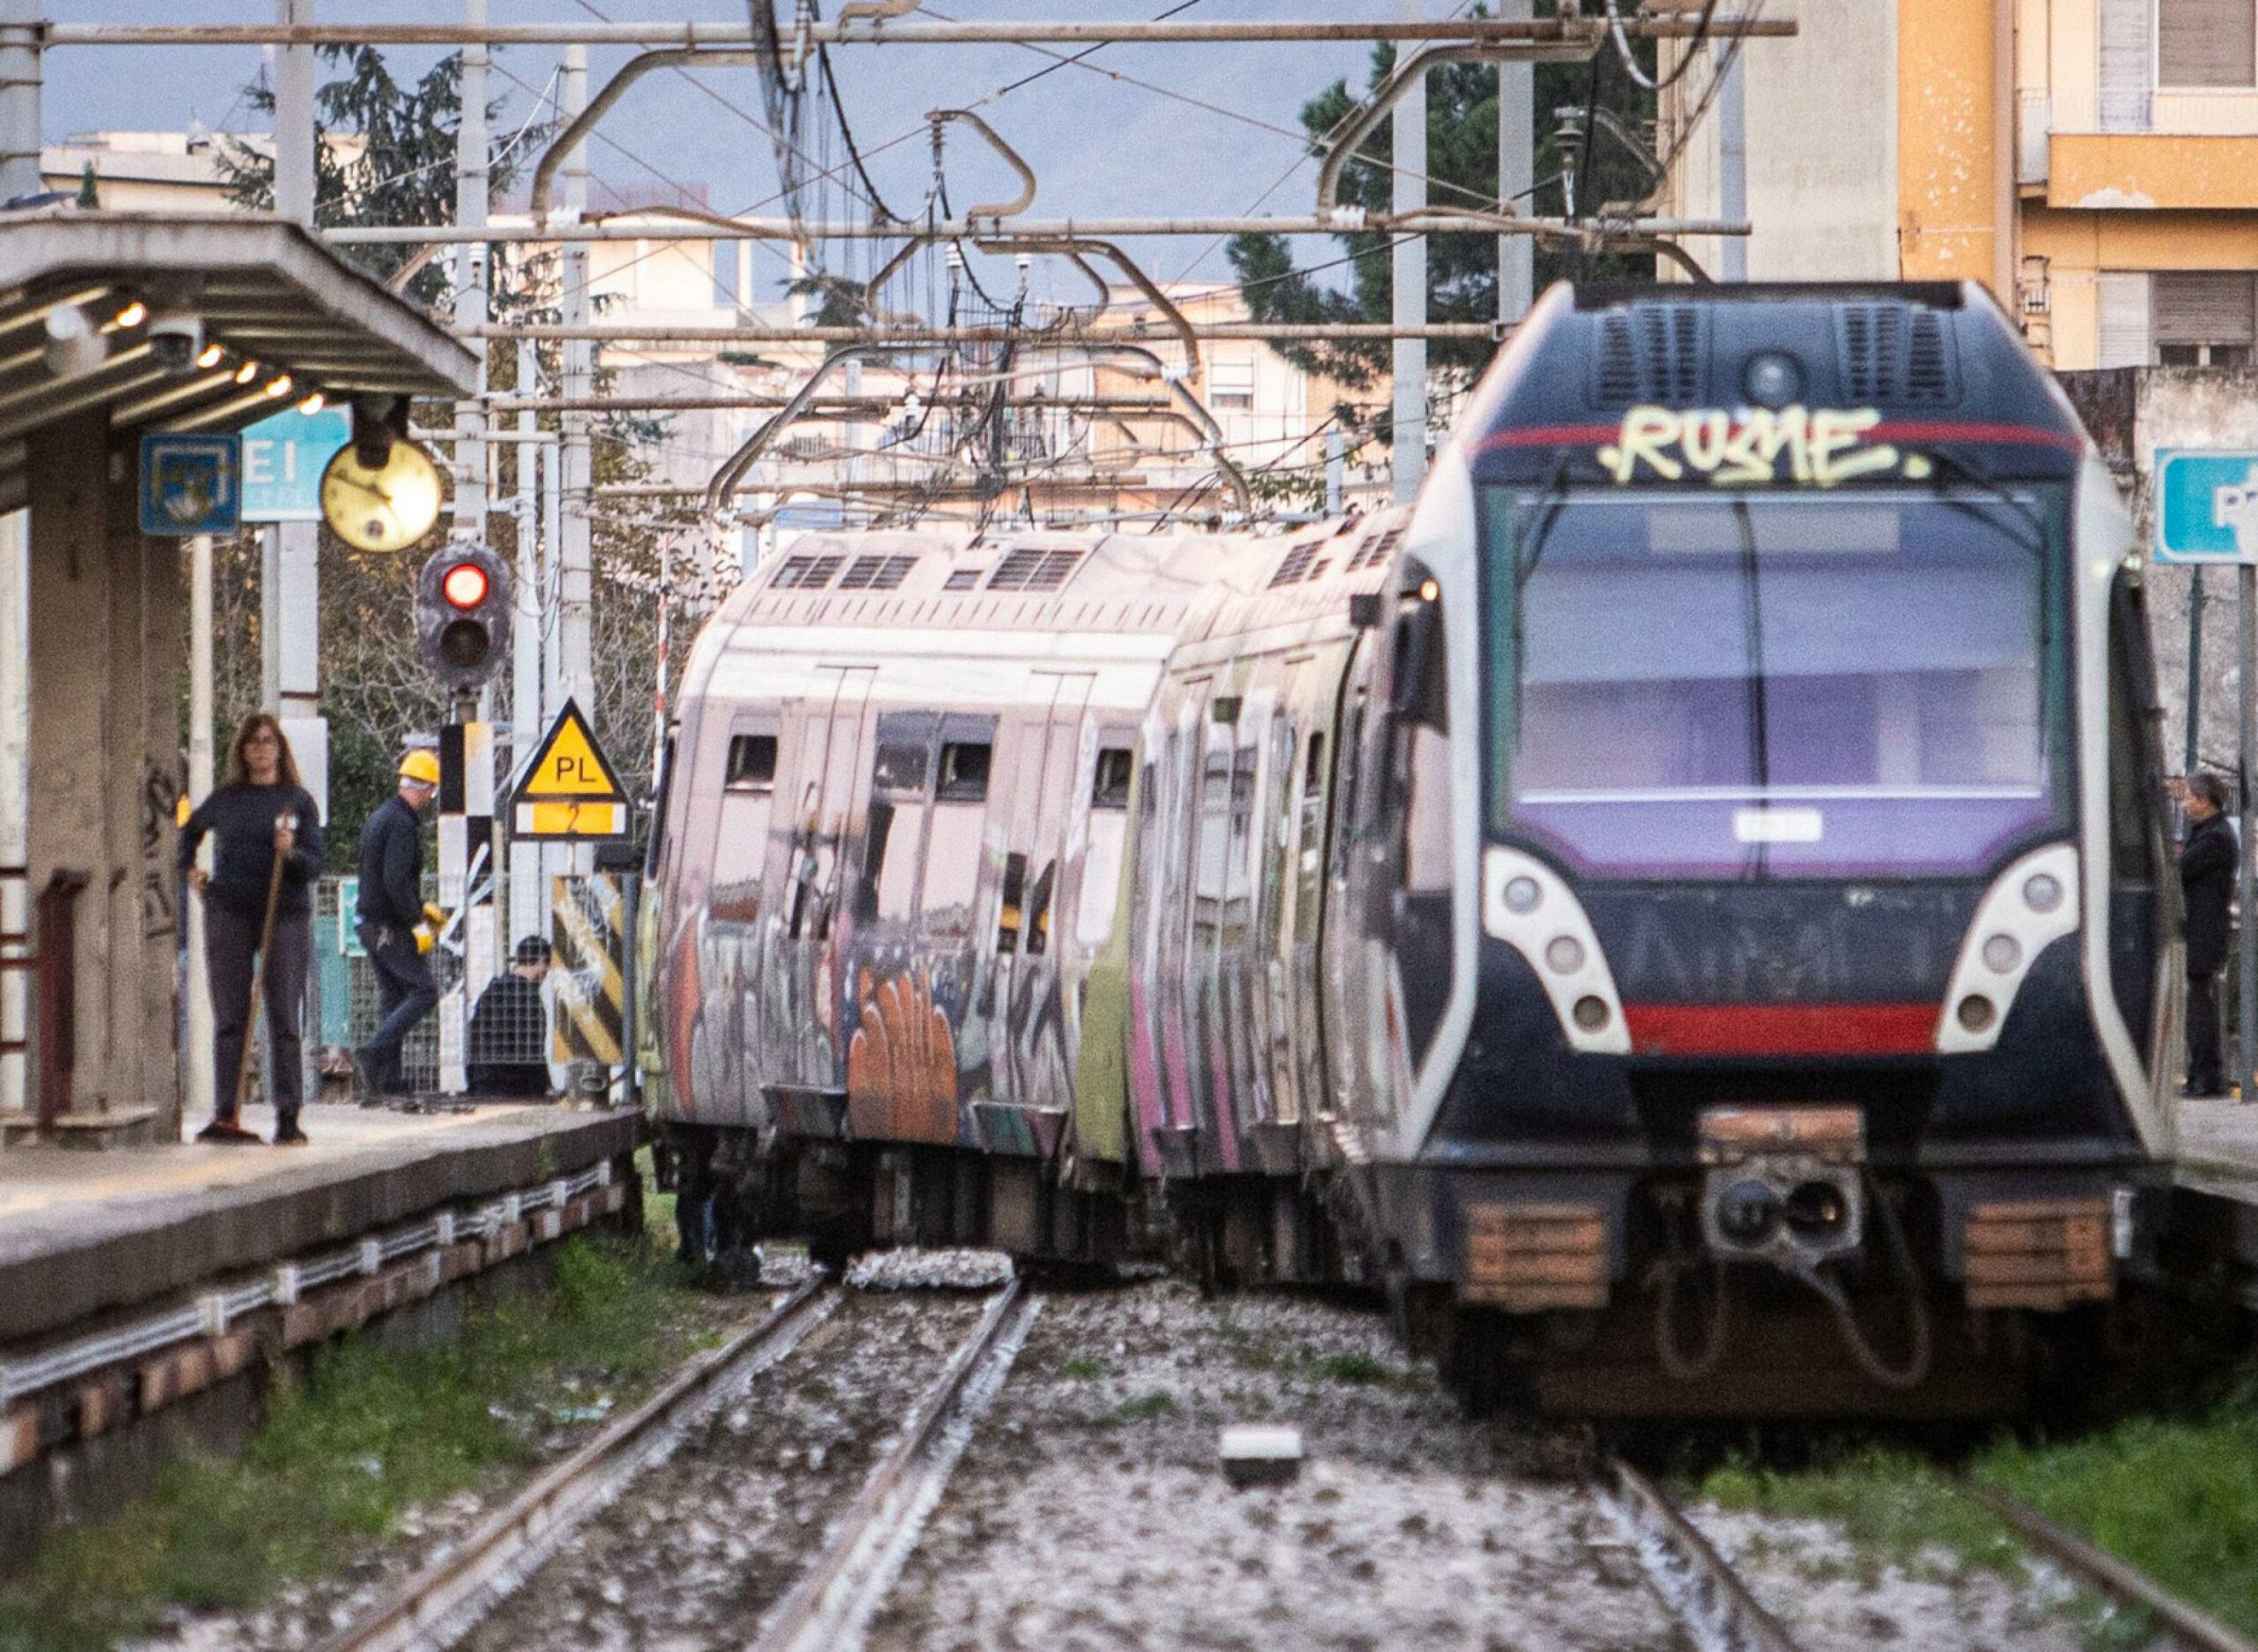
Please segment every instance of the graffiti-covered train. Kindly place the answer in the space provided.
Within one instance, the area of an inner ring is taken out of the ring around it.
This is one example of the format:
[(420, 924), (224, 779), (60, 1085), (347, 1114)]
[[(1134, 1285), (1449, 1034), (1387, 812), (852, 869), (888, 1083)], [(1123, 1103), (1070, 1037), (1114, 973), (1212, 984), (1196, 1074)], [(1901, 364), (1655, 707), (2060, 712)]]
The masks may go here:
[(2017, 1406), (2066, 1348), (2074, 1362), (2150, 1267), (2172, 1131), (2170, 1035), (2179, 988), (2146, 624), (2126, 510), (2069, 407), (1981, 288), (1933, 286), (1554, 288), (1478, 385), (1414, 507), (1271, 534), (810, 533), (744, 584), (704, 631), (686, 669), (652, 857), (654, 1108), (677, 1162), (693, 1249), (790, 1233), (830, 1251), (882, 1242), (981, 1242), (1032, 1259), (1099, 1264), (1161, 1245), (1213, 1280), (1364, 1281), (1467, 1384), (1586, 1414), (1952, 1411)]

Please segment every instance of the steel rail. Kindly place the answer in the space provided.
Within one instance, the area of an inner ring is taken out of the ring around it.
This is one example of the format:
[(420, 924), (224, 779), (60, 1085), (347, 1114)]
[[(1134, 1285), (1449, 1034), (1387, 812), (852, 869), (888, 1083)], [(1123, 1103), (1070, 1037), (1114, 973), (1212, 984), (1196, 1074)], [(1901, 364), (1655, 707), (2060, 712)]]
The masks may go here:
[(2177, 1638), (2201, 1652), (2258, 1652), (2258, 1644), (2179, 1598), (2137, 1568), (2104, 1551), (2001, 1491), (1963, 1478), (1955, 1482), (1961, 1491), (2003, 1521), (2033, 1547), (2120, 1603), (2152, 1611)]
[(818, 1271), (757, 1323), (699, 1359), (636, 1408), (535, 1477), (512, 1499), (463, 1539), (384, 1596), (366, 1615), (317, 1644), (314, 1652), (398, 1652), (424, 1644), (433, 1629), (469, 1608), (544, 1544), (551, 1544), (592, 1513), (612, 1490), (609, 1470), (632, 1471), (632, 1455), (668, 1426), (685, 1420), (748, 1361), (801, 1321), (830, 1280)]
[(939, 1424), (952, 1410), (970, 1378), (1008, 1328), (1029, 1308), (1022, 1280), (1015, 1275), (992, 1299), (978, 1325), (953, 1357), (938, 1379), (926, 1389), (904, 1423), (895, 1446), (867, 1476), (824, 1551), (772, 1610), (747, 1652), (797, 1652), (804, 1638), (820, 1625), (834, 1586), (840, 1581), (908, 1469), (923, 1454)]
[[(1716, 1609), (1738, 1644), (1761, 1652), (1798, 1652), (1797, 1644), (1779, 1620), (1754, 1597), (1735, 1571), (1704, 1535), (1646, 1476), (1619, 1456), (1609, 1461), (1609, 1472), (1624, 1499), (1632, 1504), (1692, 1573), (1703, 1603)], [(1664, 1603), (1684, 1617), (1686, 1609), (1664, 1596)]]
[[(1192, 45), (1327, 41), (1444, 41), (1512, 44), (1603, 43), (1608, 29), (1604, 19), (1530, 20), (1174, 21), (815, 22), (793, 35), (808, 45), (889, 45), (1172, 43)], [(747, 24), (681, 22), (460, 24), (430, 22), (333, 22), (310, 25), (49, 23), (39, 26), (41, 43), (49, 47), (202, 46), (558, 45), (743, 48), (760, 43)], [(1761, 19), (1734, 13), (1715, 17), (1707, 32), (1709, 36), (1792, 37), (1793, 19)], [(1634, 39), (1693, 39), (1703, 32), (1694, 17), (1658, 16), (1624, 20), (1626, 32)]]
[[(1753, 228), (1748, 219), (1697, 218), (1569, 219), (1426, 208), (1399, 221), (1388, 215), (1344, 206), (1332, 216), (1282, 217), (1246, 216), (1008, 220), (1000, 228), (1014, 235), (1041, 238), (1212, 236), (1237, 235), (1333, 235), (1360, 231), (1493, 235), (1523, 233), (1564, 239), (1593, 236), (1747, 236)], [(529, 220), (467, 229), (452, 224), (340, 227), (318, 231), (318, 240), (335, 246), (737, 240), (894, 240), (912, 231), (933, 240), (986, 238), (998, 232), (998, 221), (959, 218), (916, 227), (873, 219), (804, 222), (796, 227), (785, 218), (688, 219), (662, 226), (634, 221), (631, 213), (611, 213), (599, 221), (543, 224)]]

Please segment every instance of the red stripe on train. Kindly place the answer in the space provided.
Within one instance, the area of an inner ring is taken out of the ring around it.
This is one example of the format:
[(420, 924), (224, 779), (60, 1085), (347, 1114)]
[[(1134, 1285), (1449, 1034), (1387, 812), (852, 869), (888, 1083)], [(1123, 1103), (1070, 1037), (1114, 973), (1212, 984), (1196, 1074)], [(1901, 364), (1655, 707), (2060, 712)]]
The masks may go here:
[(1924, 1055), (1934, 1051), (1940, 1010), (1936, 1004), (1773, 1005), (1653, 1005), (1626, 1006), (1625, 1015), (1634, 1050), (1641, 1055), (1754, 1056), (1758, 1057)]

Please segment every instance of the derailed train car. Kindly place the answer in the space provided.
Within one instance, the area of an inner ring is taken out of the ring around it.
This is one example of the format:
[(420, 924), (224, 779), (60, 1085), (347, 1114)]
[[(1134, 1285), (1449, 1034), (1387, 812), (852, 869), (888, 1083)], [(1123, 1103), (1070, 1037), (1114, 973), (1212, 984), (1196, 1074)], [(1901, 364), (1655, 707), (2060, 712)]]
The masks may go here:
[(1949, 1410), (2006, 1407), (2146, 1268), (2171, 1133), (2168, 1041), (2179, 992), (2145, 626), (2126, 513), (2075, 417), (1980, 289), (1939, 287), (1554, 289), (1484, 379), (1415, 509), (1271, 536), (812, 536), (729, 603), (693, 654), (657, 842), (664, 1123), (681, 1155), (695, 1243), (801, 1231), (838, 1248), (877, 1239), (980, 1239), (1034, 1257), (1103, 1262), (1163, 1228), (1212, 1276), (1363, 1280), (1380, 1287), (1472, 1387), (1511, 1379), (1557, 1409), (1600, 1411)]

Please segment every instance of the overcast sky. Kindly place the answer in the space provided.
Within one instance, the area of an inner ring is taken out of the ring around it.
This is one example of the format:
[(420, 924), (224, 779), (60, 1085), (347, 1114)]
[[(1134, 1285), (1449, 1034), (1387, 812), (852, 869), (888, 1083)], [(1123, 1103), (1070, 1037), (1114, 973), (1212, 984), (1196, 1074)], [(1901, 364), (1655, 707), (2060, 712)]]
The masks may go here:
[[(1039, 215), (1238, 214), (1252, 210), (1306, 213), (1315, 174), (1292, 138), (1261, 125), (1296, 130), (1301, 102), (1337, 77), (1362, 85), (1371, 48), (1363, 44), (1116, 45), (983, 106), (981, 113), (1036, 166)], [(50, 52), (46, 67), (44, 130), (49, 142), (85, 130), (259, 125), (239, 93), (261, 68), (258, 49), (80, 48)], [(833, 58), (856, 137), (888, 203), (904, 212), (922, 202), (931, 171), (923, 116), (931, 108), (968, 105), (1051, 61), (1023, 47), (837, 49)], [(775, 172), (766, 136), (722, 104), (678, 79), (654, 77), (643, 82), (604, 125), (593, 158), (598, 175), (629, 199), (665, 182), (703, 183), (714, 207), (741, 212), (774, 193)], [(490, 0), (492, 21), (743, 19), (742, 0)], [(76, 21), (265, 21), (274, 17), (274, 0), (53, 0), (51, 15)], [(941, 0), (932, 14), (966, 21), (1015, 17), (1151, 19), (1174, 0)], [(1394, 18), (1398, 0), (1195, 0), (1185, 19)], [(493, 89), (508, 105), (500, 130), (512, 130), (550, 81), (557, 49), (523, 46), (499, 56)], [(1015, 191), (1008, 170), (953, 142), (948, 186), (954, 204), (1007, 198)], [(1202, 240), (1139, 247), (1155, 279), (1227, 277), (1220, 248)], [(318, 20), (459, 19), (461, 7), (424, 0), (318, 0)], [(759, 108), (756, 71), (719, 69), (700, 78), (744, 111)], [(592, 90), (628, 51), (592, 49)], [(400, 51), (398, 72), (415, 72), (433, 55)], [(1427, 15), (1441, 18), (1465, 8), (1447, 0), (1427, 0)], [(1329, 243), (1306, 243), (1304, 263), (1334, 257)], [(1078, 300), (1083, 292), (1070, 271), (1051, 290)], [(1177, 97), (1117, 79), (1133, 76)]]

